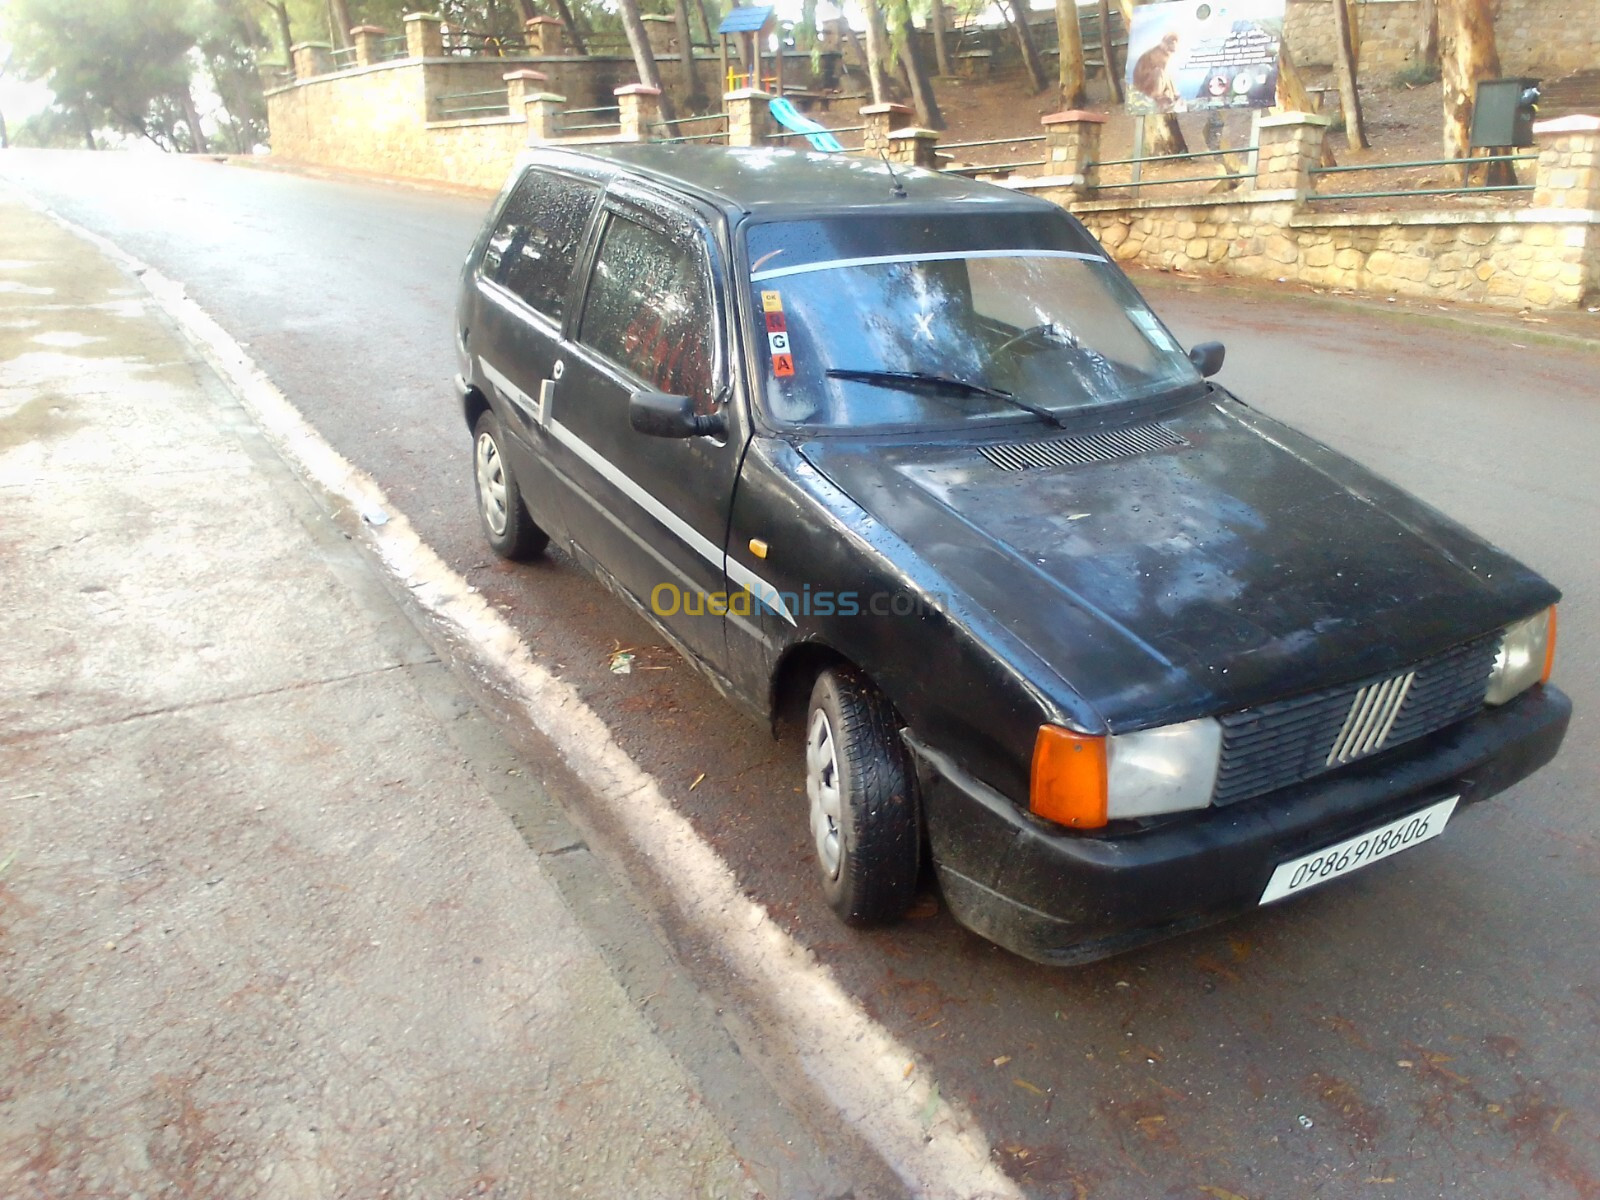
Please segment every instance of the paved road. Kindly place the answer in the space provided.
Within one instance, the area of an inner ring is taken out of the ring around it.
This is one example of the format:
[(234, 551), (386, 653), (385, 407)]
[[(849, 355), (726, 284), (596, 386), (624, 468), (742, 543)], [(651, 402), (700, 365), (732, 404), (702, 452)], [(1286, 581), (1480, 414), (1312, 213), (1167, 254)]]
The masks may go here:
[[(508, 612), (536, 654), (574, 684), (761, 902), (827, 965), (868, 1011), (929, 1061), (943, 1088), (978, 1114), (1008, 1170), (1038, 1196), (1150, 1197), (1307, 1196), (1593, 1197), (1600, 1194), (1600, 1082), (1593, 1049), (1600, 1032), (1600, 820), (1593, 805), (1600, 781), (1600, 614), (1593, 463), (1600, 460), (1600, 358), (1334, 308), (1308, 298), (1151, 283), (1155, 303), (1183, 337), (1221, 336), (1231, 350), (1222, 380), (1254, 403), (1369, 463), (1512, 550), (1567, 589), (1557, 674), (1579, 707), (1563, 758), (1513, 794), (1464, 815), (1445, 838), (1324, 891), (1213, 930), (1077, 971), (1048, 970), (1009, 957), (939, 916), (865, 936), (838, 927), (811, 884), (795, 748), (779, 745), (732, 710), (609, 596), (562, 560), (514, 569), (493, 561), (479, 542), (466, 467), (468, 442), (449, 397), (449, 324), (457, 267), (486, 204), (482, 200), (149, 156), (0, 154), (0, 173), (184, 283), (342, 453), (372, 473), (442, 555)], [(634, 647), (647, 670), (617, 678), (604, 668), (615, 648)]]

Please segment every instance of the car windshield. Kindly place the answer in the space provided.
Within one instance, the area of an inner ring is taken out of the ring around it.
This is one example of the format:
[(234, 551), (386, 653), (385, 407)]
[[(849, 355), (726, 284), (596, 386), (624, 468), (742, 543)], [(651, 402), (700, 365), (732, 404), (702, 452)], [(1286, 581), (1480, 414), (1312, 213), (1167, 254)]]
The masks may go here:
[(975, 227), (1005, 224), (989, 216), (923, 223), (901, 253), (894, 253), (894, 226), (881, 227), (875, 244), (840, 247), (816, 236), (818, 222), (771, 223), (754, 227), (747, 237), (753, 310), (768, 342), (762, 349), (762, 394), (769, 415), (779, 424), (823, 428), (968, 425), (1028, 413), (1053, 419), (1093, 408), (1156, 397), (1201, 381), (1194, 365), (1117, 268), (1082, 234), (1030, 236), (1031, 246), (986, 245), (971, 236)]

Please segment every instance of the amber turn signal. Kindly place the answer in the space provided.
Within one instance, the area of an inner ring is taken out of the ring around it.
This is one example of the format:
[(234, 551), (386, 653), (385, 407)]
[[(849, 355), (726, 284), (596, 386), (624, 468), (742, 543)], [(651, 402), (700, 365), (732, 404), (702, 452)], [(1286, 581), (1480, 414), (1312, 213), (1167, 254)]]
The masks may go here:
[(1540, 682), (1544, 684), (1548, 683), (1552, 675), (1556, 649), (1558, 628), (1558, 609), (1553, 604), (1549, 610), (1548, 625), (1545, 659)]
[(1081, 734), (1054, 725), (1043, 725), (1038, 732), (1032, 765), (1030, 809), (1037, 816), (1073, 828), (1086, 829), (1104, 827), (1108, 818), (1108, 785), (1106, 743), (1105, 737)]

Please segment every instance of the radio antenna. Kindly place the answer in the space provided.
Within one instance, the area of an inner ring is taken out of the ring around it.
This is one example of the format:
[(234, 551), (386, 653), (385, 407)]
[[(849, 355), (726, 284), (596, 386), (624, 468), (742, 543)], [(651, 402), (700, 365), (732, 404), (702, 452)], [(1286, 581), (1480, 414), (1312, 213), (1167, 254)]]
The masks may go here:
[(907, 193), (900, 181), (885, 151), (880, 149), (880, 156), (892, 180), (892, 194), (899, 198), (906, 198)]

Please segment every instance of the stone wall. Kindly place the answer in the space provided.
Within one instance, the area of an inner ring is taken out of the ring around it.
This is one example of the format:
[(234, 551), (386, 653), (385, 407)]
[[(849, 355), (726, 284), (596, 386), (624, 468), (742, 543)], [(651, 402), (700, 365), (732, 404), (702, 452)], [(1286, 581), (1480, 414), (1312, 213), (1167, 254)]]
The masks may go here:
[(1543, 309), (1576, 307), (1583, 301), (1595, 266), (1592, 225), (1553, 220), (1549, 212), (1445, 211), (1398, 214), (1306, 214), (1285, 203), (1260, 204), (1242, 200), (1205, 205), (1149, 202), (1138, 207), (1074, 204), (1072, 208), (1120, 262), (1173, 270), (1218, 272), (1246, 278), (1285, 280), (1376, 294), (1483, 303), (1501, 307)]
[(1529, 207), (1370, 213), (1324, 213), (1310, 203), (1310, 169), (1319, 159), (1326, 117), (1288, 113), (1259, 119), (1256, 175), (1233, 194), (1167, 198), (1159, 184), (1147, 185), (1145, 197), (1107, 199), (1097, 190), (1092, 163), (1098, 155), (1099, 116), (1072, 111), (1043, 118), (1054, 178), (1009, 180), (1006, 185), (1054, 200), (1078, 216), (1118, 261), (1164, 269), (1291, 281), (1376, 294), (1471, 302), (1518, 309), (1571, 309), (1584, 305), (1600, 287), (1600, 117), (1571, 117), (1536, 125), (1538, 155)]
[(485, 188), (499, 188), (517, 152), (527, 144), (527, 124), (521, 115), (476, 120), (434, 121), (439, 93), (487, 89), (504, 83), (500, 76), (517, 64), (515, 60), (495, 60), (491, 83), (485, 81), (488, 73), (469, 60), (401, 60), (304, 81), (267, 93), (274, 157), (297, 163), (418, 178)]
[[(1496, 6), (1496, 38), (1503, 71), (1510, 76), (1527, 75), (1551, 80), (1581, 69), (1600, 67), (1600, 0), (1500, 0)], [(1387, 78), (1414, 61), (1417, 23), (1416, 0), (1363, 0), (1356, 5), (1361, 31), (1361, 70), (1370, 78)], [(1328, 66), (1333, 62), (1336, 41), (1330, 0), (1288, 0), (1285, 27), (1299, 63), (1309, 66)]]

